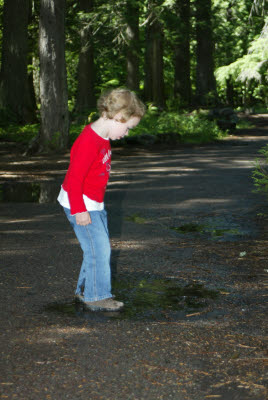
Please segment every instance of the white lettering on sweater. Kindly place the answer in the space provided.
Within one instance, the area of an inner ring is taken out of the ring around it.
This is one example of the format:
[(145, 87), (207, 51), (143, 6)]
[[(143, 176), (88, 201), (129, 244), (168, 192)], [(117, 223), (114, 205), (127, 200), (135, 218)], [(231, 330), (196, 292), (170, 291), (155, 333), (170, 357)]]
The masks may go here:
[(108, 150), (108, 151), (104, 156), (102, 160), (103, 165), (104, 164), (110, 159), (111, 155), (111, 150)]

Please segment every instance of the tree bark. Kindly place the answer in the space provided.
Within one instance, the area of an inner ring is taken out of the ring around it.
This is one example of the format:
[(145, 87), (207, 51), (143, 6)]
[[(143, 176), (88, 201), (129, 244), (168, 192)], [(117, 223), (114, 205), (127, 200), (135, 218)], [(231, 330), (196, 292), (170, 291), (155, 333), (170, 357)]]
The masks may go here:
[(3, 14), (3, 31), (2, 54), (2, 61), (0, 81), (0, 107), (11, 112), (17, 121), (22, 124), (32, 122), (35, 118), (35, 110), (30, 93), (27, 69), (28, 53), (28, 34), (27, 30), (28, 26), (30, 7), (30, 0), (5, 0)]
[(227, 103), (230, 107), (234, 107), (234, 101), (235, 93), (233, 84), (231, 80), (232, 79), (227, 79), (226, 84), (226, 99)]
[(178, 19), (176, 40), (175, 41), (175, 65), (174, 94), (175, 98), (179, 98), (182, 106), (189, 106), (191, 101), (191, 91), (190, 68), (190, 0), (177, 0), (175, 5), (175, 9)]
[(65, 11), (65, 0), (40, 0), (39, 44), (40, 60), (40, 89), (41, 111), (41, 125), (40, 132), (39, 151), (52, 152), (66, 150), (68, 142), (69, 122), (67, 88), (65, 56), (65, 37), (64, 33)]
[[(231, 79), (229, 77), (226, 82), (226, 101), (229, 106), (234, 107), (234, 102), (235, 92), (233, 83)], [(230, 64), (233, 60), (232, 53), (232, 37), (230, 34), (228, 42), (229, 45), (226, 48), (226, 64)], [(226, 10), (226, 19), (230, 24), (231, 26), (231, 22), (233, 17), (233, 2), (229, 0), (228, 6)]]
[(196, 0), (196, 33), (197, 45), (196, 54), (197, 58), (196, 79), (196, 96), (197, 104), (206, 106), (214, 103), (216, 98), (216, 83), (214, 75), (214, 62), (213, 55), (214, 51), (213, 36), (211, 20), (211, 0)]
[[(94, 90), (95, 81), (94, 64), (94, 48), (93, 43), (92, 30), (90, 26), (88, 20), (81, 26), (80, 35), (80, 41), (81, 45), (80, 49), (78, 69), (78, 80), (76, 102), (76, 112), (82, 114), (96, 107), (96, 100)], [(93, 0), (79, 0), (80, 11), (87, 13), (92, 12), (93, 8)]]
[(152, 101), (157, 107), (164, 108), (165, 104), (164, 87), (163, 64), (163, 40), (164, 42), (163, 28), (161, 22), (157, 18), (154, 12), (154, 1), (149, 1), (148, 10), (148, 20), (146, 28), (146, 45), (145, 64), (145, 76), (144, 95), (146, 101)]
[(127, 76), (126, 83), (128, 88), (134, 91), (139, 91), (139, 55), (140, 51), (139, 36), (139, 6), (137, 2), (132, 0), (127, 0), (127, 14), (126, 12), (127, 29), (126, 34), (128, 43), (127, 46), (126, 58), (127, 66)]

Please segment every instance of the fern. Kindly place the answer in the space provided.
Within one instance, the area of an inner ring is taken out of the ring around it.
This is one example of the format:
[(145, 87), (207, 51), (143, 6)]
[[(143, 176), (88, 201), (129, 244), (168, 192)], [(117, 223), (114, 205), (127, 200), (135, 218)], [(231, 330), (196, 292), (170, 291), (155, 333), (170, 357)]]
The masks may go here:
[[(225, 85), (227, 80), (230, 79), (244, 83), (254, 80), (260, 82), (264, 77), (264, 80), (268, 81), (268, 74), (267, 70), (268, 62), (268, 29), (263, 29), (262, 34), (252, 42), (248, 50), (248, 53), (234, 62), (226, 66), (219, 67), (216, 71), (216, 79), (220, 85)], [(268, 23), (268, 18), (265, 25), (266, 27)]]
[(255, 188), (254, 192), (258, 192), (265, 193), (268, 197), (268, 144), (259, 151), (262, 156), (261, 160), (258, 158), (255, 162), (255, 168), (252, 174), (252, 176), (254, 183)]

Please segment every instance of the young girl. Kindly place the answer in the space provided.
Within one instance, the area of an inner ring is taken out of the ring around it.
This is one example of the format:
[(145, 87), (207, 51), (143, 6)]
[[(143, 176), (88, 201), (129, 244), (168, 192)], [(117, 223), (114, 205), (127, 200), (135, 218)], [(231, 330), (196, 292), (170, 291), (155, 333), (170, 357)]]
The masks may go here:
[(115, 300), (111, 293), (110, 245), (107, 224), (107, 217), (103, 201), (111, 167), (111, 149), (109, 139), (114, 140), (122, 138), (139, 123), (145, 112), (145, 108), (143, 104), (134, 93), (127, 89), (118, 88), (105, 93), (100, 97), (97, 105), (100, 117), (95, 122), (86, 126), (74, 143), (71, 149), (70, 164), (58, 198), (59, 203), (63, 206), (65, 213), (73, 228), (83, 252), (83, 260), (76, 290), (76, 299), (83, 302), (84, 306), (91, 310), (117, 311), (123, 307), (123, 303)]

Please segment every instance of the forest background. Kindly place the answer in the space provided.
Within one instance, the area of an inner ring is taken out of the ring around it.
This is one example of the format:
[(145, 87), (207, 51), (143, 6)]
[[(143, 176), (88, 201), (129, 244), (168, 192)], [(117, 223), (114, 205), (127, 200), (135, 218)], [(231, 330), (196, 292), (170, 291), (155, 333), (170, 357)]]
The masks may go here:
[(268, 103), (268, 35), (267, 0), (117, 0), (110, 2), (99, 0), (0, 0), (1, 31), (0, 35), (1, 57), (0, 92), (0, 138), (28, 143), (28, 151), (49, 152), (65, 152), (87, 122), (96, 117), (96, 100), (102, 91), (111, 87), (126, 86), (137, 93), (147, 105), (148, 109), (146, 116), (132, 135), (152, 135), (161, 139), (170, 138), (184, 142), (201, 143), (222, 137), (227, 132), (214, 118), (213, 110), (231, 108), (235, 111), (266, 112)]

